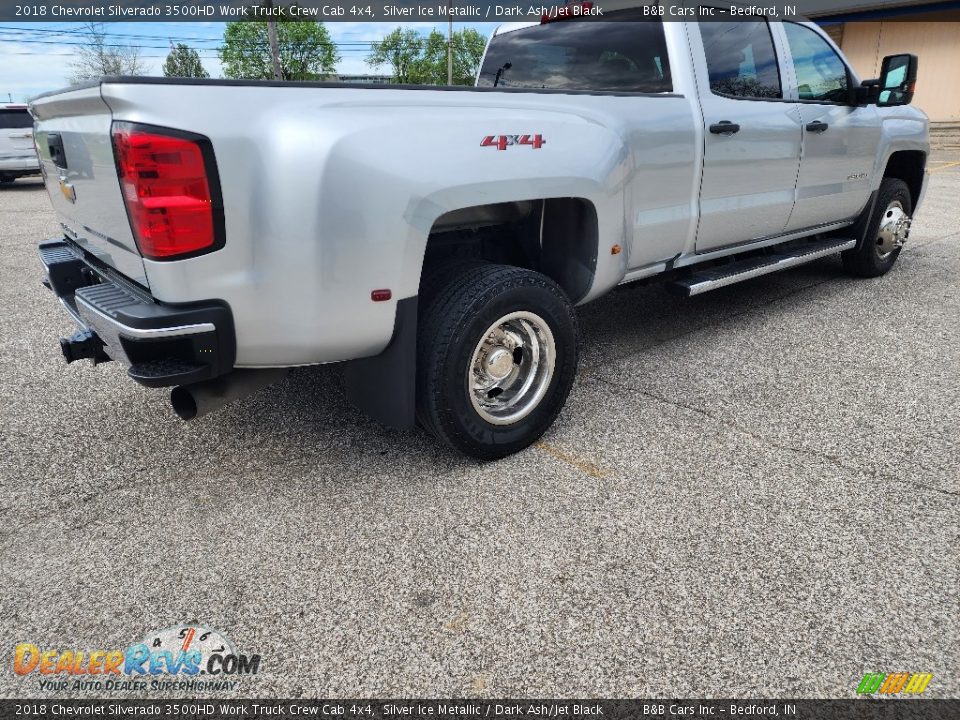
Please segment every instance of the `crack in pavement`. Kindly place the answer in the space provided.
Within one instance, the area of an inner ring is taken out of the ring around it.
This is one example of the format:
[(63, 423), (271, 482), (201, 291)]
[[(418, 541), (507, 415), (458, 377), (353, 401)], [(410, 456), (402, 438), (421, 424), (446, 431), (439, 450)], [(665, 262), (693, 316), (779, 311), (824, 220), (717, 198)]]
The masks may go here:
[(906, 247), (923, 248), (943, 242), (947, 240), (956, 239), (960, 239), (960, 233), (952, 232), (945, 235), (927, 240), (917, 243), (912, 243)]
[(783, 444), (701, 408), (685, 404), (643, 389), (620, 383), (604, 378), (596, 378), (599, 382), (618, 389), (638, 394), (658, 402), (701, 415), (739, 433), (747, 435), (770, 447), (803, 455), (827, 462), (846, 472), (853, 473), (864, 473), (876, 479), (891, 481), (926, 490), (936, 492), (953, 497), (960, 497), (959, 492), (915, 482), (907, 481), (881, 472), (875, 469), (847, 465), (837, 456), (811, 448), (799, 447)]
[[(604, 384), (624, 390), (637, 393), (656, 401), (698, 414), (752, 437), (765, 444), (783, 450), (806, 455), (826, 461), (847, 472), (866, 473), (877, 479), (892, 480), (896, 482), (954, 497), (960, 497), (960, 492), (926, 485), (922, 483), (904, 481), (884, 474), (873, 469), (852, 467), (843, 463), (837, 456), (807, 448), (801, 448), (780, 444), (764, 436), (714, 415), (707, 410), (684, 404), (639, 388), (615, 382), (588, 370), (581, 375), (584, 380), (595, 379)], [(790, 290), (767, 301), (733, 313), (724, 317), (723, 323), (762, 310), (793, 296), (828, 283), (835, 282), (836, 278), (829, 278)], [(707, 322), (686, 331), (669, 336), (638, 350), (630, 350), (612, 357), (610, 362), (620, 362), (635, 356), (641, 356), (653, 349), (717, 325)], [(914, 246), (920, 248), (954, 238), (960, 238), (960, 233), (955, 232)]]
[[(726, 315), (720, 323), (714, 322), (706, 322), (690, 329), (661, 339), (645, 347), (638, 350), (631, 349), (621, 354), (613, 355), (608, 362), (613, 363), (625, 360), (635, 355), (640, 355), (653, 349), (712, 327), (720, 327), (728, 322), (771, 306), (783, 300), (815, 287), (834, 282), (836, 278), (829, 278), (790, 290), (769, 300)], [(579, 370), (578, 375), (584, 379), (596, 376), (591, 370)]]

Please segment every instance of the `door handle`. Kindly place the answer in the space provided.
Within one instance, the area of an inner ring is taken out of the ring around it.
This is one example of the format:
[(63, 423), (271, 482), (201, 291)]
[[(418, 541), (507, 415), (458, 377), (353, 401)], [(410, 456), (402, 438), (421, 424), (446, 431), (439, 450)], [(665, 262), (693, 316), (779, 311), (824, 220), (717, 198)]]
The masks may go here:
[(59, 133), (49, 133), (47, 136), (47, 143), (51, 159), (57, 168), (63, 169), (67, 168), (62, 138)]
[(806, 130), (810, 132), (821, 133), (828, 129), (828, 124), (824, 122), (820, 121), (815, 121), (809, 123), (805, 126)]
[(719, 134), (728, 135), (737, 133), (740, 129), (740, 125), (730, 121), (724, 120), (709, 126), (709, 131), (714, 134)]

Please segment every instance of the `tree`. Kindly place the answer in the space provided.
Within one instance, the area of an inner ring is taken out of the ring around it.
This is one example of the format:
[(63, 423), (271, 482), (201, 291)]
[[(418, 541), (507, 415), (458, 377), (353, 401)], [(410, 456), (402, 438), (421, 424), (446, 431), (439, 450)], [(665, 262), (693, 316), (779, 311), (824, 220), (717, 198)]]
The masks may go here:
[(453, 79), (455, 85), (474, 85), (486, 47), (487, 38), (473, 28), (467, 28), (453, 33)]
[(445, 85), (447, 81), (447, 39), (445, 35), (434, 28), (421, 45), (421, 51), (414, 65), (415, 70), (412, 82), (421, 84), (440, 85)]
[[(452, 33), (453, 75), (453, 84), (458, 85), (473, 85), (479, 65), (482, 59), (487, 39), (473, 28), (466, 28)], [(423, 44), (423, 54), (418, 64), (421, 78), (416, 81), (426, 84), (446, 85), (447, 79), (447, 39), (445, 35), (434, 29)]]
[(409, 28), (405, 29), (397, 28), (386, 36), (373, 47), (373, 51), (366, 59), (367, 64), (377, 69), (386, 64), (391, 66), (393, 73), (393, 82), (402, 84), (414, 82), (418, 82), (423, 69), (418, 65), (422, 59), (424, 41), (416, 31)]
[(76, 84), (89, 80), (97, 79), (103, 76), (138, 75), (144, 74), (146, 69), (139, 55), (140, 47), (113, 43), (107, 43), (107, 34), (102, 23), (88, 23), (85, 28), (85, 44), (78, 48), (78, 59), (71, 64), (72, 72), (70, 82)]
[(209, 75), (202, 65), (197, 51), (182, 43), (178, 43), (168, 55), (163, 67), (163, 74), (167, 77), (200, 78), (208, 78)]
[[(312, 21), (281, 21), (276, 23), (282, 76), (284, 80), (319, 80), (335, 72), (336, 64), (340, 58), (323, 23)], [(224, 44), (218, 52), (222, 63), (225, 77), (237, 79), (270, 79), (274, 78), (267, 23), (256, 21), (240, 21), (227, 23), (224, 35)]]
[[(425, 39), (412, 29), (396, 29), (381, 40), (366, 60), (369, 65), (376, 67), (388, 64), (393, 68), (394, 82), (445, 85), (447, 81), (447, 37), (434, 28)], [(486, 38), (471, 27), (452, 33), (453, 79), (455, 85), (472, 85), (486, 45)]]

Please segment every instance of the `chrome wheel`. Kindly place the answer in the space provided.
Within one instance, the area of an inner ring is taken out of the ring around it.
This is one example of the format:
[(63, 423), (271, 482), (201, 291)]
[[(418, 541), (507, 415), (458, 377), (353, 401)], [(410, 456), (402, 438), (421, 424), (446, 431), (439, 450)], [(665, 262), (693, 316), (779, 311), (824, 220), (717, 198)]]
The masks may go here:
[(531, 312), (519, 311), (504, 316), (489, 327), (475, 347), (470, 365), (467, 371), (467, 390), (475, 410), (487, 422), (497, 425), (507, 425), (517, 422), (531, 413), (544, 397), (554, 373), (556, 357), (554, 336), (548, 324), (539, 316)]
[(881, 217), (876, 240), (878, 258), (885, 259), (893, 252), (901, 248), (908, 237), (911, 219), (904, 210), (900, 200), (893, 200), (888, 206)]

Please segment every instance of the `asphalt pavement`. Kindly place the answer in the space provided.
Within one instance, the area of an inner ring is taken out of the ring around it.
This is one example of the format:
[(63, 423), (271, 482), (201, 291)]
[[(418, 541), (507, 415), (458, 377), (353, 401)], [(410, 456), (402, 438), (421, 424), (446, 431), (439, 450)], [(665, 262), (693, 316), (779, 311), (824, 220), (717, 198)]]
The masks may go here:
[[(933, 672), (926, 697), (958, 697), (960, 687), (960, 155), (935, 155), (929, 191), (898, 264), (886, 278), (851, 280), (834, 258), (685, 300), (672, 297), (657, 285), (627, 286), (580, 310), (584, 332), (581, 371), (565, 411), (539, 445), (506, 460), (482, 465), (452, 454), (421, 432), (387, 431), (348, 406), (335, 367), (298, 369), (272, 388), (187, 425), (172, 415), (165, 394), (133, 384), (118, 365), (64, 364), (56, 338), (74, 331), (67, 315), (43, 286), (34, 244), (58, 231), (44, 188), (27, 179), (0, 190), (0, 478), (0, 697), (50, 697), (35, 673), (20, 678), (11, 671), (13, 646), (25, 642), (63, 650), (124, 648), (156, 630), (187, 623), (220, 629), (243, 652), (262, 656), (259, 671), (222, 696), (852, 697), (864, 672)], [(91, 696), (131, 697), (135, 691), (100, 692)], [(91, 692), (67, 690), (57, 696), (89, 697)]]

